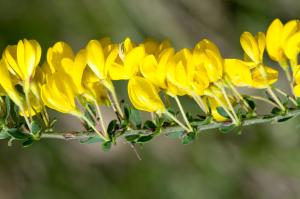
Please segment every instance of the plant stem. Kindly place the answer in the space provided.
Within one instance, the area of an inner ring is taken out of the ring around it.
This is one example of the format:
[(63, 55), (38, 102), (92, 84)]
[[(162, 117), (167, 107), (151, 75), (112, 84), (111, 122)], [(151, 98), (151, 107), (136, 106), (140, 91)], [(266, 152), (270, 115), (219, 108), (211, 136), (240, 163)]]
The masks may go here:
[(271, 101), (260, 96), (251, 96), (251, 98), (263, 101), (272, 105), (273, 106), (278, 107), (276, 108), (280, 108), (277, 104)]
[(101, 126), (106, 137), (108, 135), (106, 129), (102, 113), (100, 108), (97, 103), (97, 101), (94, 101), (94, 104), (96, 108), (100, 121)]
[(94, 125), (90, 122), (88, 118), (87, 118), (83, 114), (80, 116), (82, 120), (83, 120), (97, 133), (104, 141), (108, 141), (108, 139), (97, 130)]
[(278, 104), (279, 108), (283, 111), (287, 110), (286, 109), (275, 94), (272, 90), (270, 86), (267, 87), (267, 92), (270, 94), (274, 101)]
[(294, 100), (296, 99), (294, 99), (283, 91), (278, 88), (274, 87), (273, 88), (273, 89), (282, 95), (286, 97), (296, 106), (297, 106), (297, 102)]
[[(242, 121), (242, 126), (247, 126), (251, 125), (267, 123), (272, 122), (276, 122), (283, 119), (287, 118), (300, 116), (300, 110), (298, 109), (296, 110), (291, 110), (286, 113), (288, 114), (282, 115), (278, 115), (271, 117), (265, 117), (264, 115), (254, 118), (246, 119)], [(41, 137), (41, 138), (46, 139), (52, 139), (73, 140), (78, 140), (85, 139), (91, 136), (92, 136), (96, 135), (88, 132), (78, 133), (80, 132), (58, 132), (52, 133), (43, 133)], [(217, 129), (223, 126), (225, 124), (221, 122), (215, 122), (207, 124), (201, 124), (201, 121), (198, 126), (198, 128), (201, 132), (205, 132), (205, 130)], [(162, 130), (162, 134), (166, 134), (186, 129), (181, 126), (176, 126), (178, 127), (167, 127), (163, 129)], [(133, 135), (141, 133), (142, 134), (147, 135), (152, 133), (152, 131), (148, 130), (129, 130), (123, 135)]]
[(229, 107), (234, 117), (237, 124), (241, 123), (240, 122), (238, 116), (237, 116), (233, 107), (225, 90), (223, 85), (218, 85), (220, 84), (216, 83), (215, 84), (221, 91), (227, 103), (227, 104)]
[(190, 124), (187, 118), (184, 110), (181, 103), (180, 102), (179, 98), (176, 96), (172, 96), (175, 100), (179, 108), (183, 118), (186, 124), (190, 131), (191, 133), (193, 130), (193, 129)]
[(226, 80), (225, 79), (226, 83), (233, 92), (242, 102), (246, 108), (247, 111), (250, 111), (251, 109), (251, 108), (247, 102), (245, 100), (242, 95), (238, 92), (236, 88), (230, 81)]
[(190, 96), (192, 96), (194, 100), (200, 108), (206, 115), (208, 112), (207, 108), (206, 108), (204, 103), (201, 97), (197, 95), (193, 94)]
[(177, 119), (177, 118), (167, 111), (163, 113), (168, 116), (170, 118), (185, 130), (188, 132), (190, 132), (190, 129), (188, 128)]

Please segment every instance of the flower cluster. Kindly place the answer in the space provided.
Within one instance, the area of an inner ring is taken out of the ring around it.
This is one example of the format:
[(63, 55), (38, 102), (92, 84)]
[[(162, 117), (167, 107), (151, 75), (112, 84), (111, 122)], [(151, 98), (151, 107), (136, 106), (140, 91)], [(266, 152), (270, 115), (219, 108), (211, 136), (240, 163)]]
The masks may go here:
[[(42, 49), (37, 41), (24, 39), (19, 41), (16, 45), (10, 45), (5, 48), (0, 63), (0, 96), (7, 96), (19, 107), (20, 113), (26, 121), (27, 128), (31, 133), (33, 117), (40, 116), (46, 127), (50, 125), (49, 117), (46, 110), (47, 107), (63, 113), (74, 115), (83, 121), (105, 141), (109, 140), (110, 136), (106, 129), (101, 111), (101, 105), (111, 106), (116, 113), (119, 119), (126, 117), (123, 112), (114, 87), (114, 81), (123, 80), (128, 80), (128, 95), (132, 104), (136, 109), (153, 113), (158, 116), (164, 115), (182, 127), (187, 132), (193, 132), (194, 128), (190, 123), (179, 100), (178, 96), (188, 96), (193, 99), (205, 116), (211, 116), (217, 122), (229, 121), (238, 126), (246, 113), (248, 118), (256, 115), (254, 108), (251, 106), (250, 99), (260, 99), (271, 104), (284, 114), (288, 111), (287, 103), (283, 103), (276, 93), (287, 95), (290, 102), (297, 106), (297, 97), (300, 97), (300, 65), (298, 65), (298, 59), (300, 48), (300, 21), (292, 20), (284, 24), (277, 18), (270, 25), (266, 33), (260, 32), (255, 35), (245, 31), (240, 38), (241, 46), (244, 52), (244, 59), (224, 58), (219, 49), (213, 42), (207, 39), (200, 40), (192, 49), (184, 48), (176, 51), (169, 41), (158, 42), (150, 39), (138, 44), (127, 38), (122, 43), (113, 43), (110, 38), (89, 41), (84, 48), (75, 53), (71, 47), (65, 42), (57, 42), (45, 52), (46, 61), (41, 62)], [(265, 65), (263, 57), (267, 53), (271, 59), (279, 63), (286, 75), (292, 90), (291, 97), (272, 85), (278, 80), (278, 70)], [(265, 90), (269, 98), (242, 95), (236, 87), (247, 87)], [(169, 98), (173, 98), (180, 110), (183, 122), (170, 112), (168, 105)], [(95, 118), (101, 129), (84, 114), (86, 110)]]

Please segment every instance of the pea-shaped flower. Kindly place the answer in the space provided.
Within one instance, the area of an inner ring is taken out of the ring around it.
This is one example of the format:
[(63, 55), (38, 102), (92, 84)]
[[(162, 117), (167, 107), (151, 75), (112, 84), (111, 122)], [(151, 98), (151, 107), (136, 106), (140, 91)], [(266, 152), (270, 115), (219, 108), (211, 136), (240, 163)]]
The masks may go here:
[(251, 61), (255, 63), (256, 65), (262, 63), (263, 61), (263, 56), (266, 44), (265, 37), (264, 33), (260, 32), (254, 37), (251, 33), (247, 32), (244, 32), (241, 36), (240, 38), (240, 42), (243, 49), (245, 53), (246, 59), (246, 61)]
[(9, 70), (12, 74), (17, 76), (19, 80), (23, 81), (24, 83), (29, 84), (33, 77), (35, 72), (35, 70), (38, 65), (40, 61), (41, 55), (41, 48), (39, 44), (36, 40), (30, 40), (24, 39), (19, 41), (17, 45), (11, 45), (7, 46), (3, 54), (3, 59), (7, 62), (9, 69)]
[(193, 90), (191, 82), (193, 81), (195, 69), (192, 60), (192, 54), (189, 49), (184, 48), (175, 54), (171, 61), (168, 64), (167, 75), (168, 89), (167, 89), (170, 94), (175, 95), (184, 95), (192, 92)]
[[(289, 58), (293, 58), (295, 53), (295, 49), (293, 49), (289, 46), (293, 46), (293, 44), (289, 42), (288, 42), (291, 37), (300, 30), (299, 25), (299, 21), (297, 20), (292, 20), (285, 24), (282, 23), (279, 19), (275, 19), (270, 25), (267, 31), (266, 36), (266, 47), (269, 55), (271, 59), (280, 63), (282, 63), (286, 62), (286, 54)], [(294, 40), (295, 38), (294, 37), (292, 41)]]
[(11, 98), (13, 102), (17, 104), (19, 107), (23, 107), (23, 102), (21, 97), (18, 93), (13, 84), (12, 79), (9, 72), (7, 68), (8, 67), (6, 63), (2, 60), (0, 60), (0, 85), (2, 89), (3, 87), (4, 92)]
[(149, 112), (157, 112), (161, 113), (166, 112), (164, 105), (162, 101), (159, 96), (158, 92), (154, 85), (148, 80), (142, 77), (140, 77), (136, 76), (131, 78), (128, 83), (128, 92), (129, 98), (135, 108), (141, 110)]
[(135, 45), (129, 38), (126, 38), (124, 42), (118, 46), (114, 48), (108, 57), (107, 68), (108, 66), (109, 75), (112, 80), (127, 80), (138, 73), (139, 69), (139, 66), (142, 60), (145, 56), (145, 48), (143, 44), (136, 46)]
[(222, 78), (223, 72), (223, 59), (220, 53), (218, 48), (214, 43), (207, 39), (204, 39), (199, 42), (196, 45), (193, 51), (193, 61), (196, 66), (198, 65), (202, 65), (206, 68), (207, 76), (210, 82), (214, 82)]
[(48, 76), (48, 80), (47, 83), (42, 86), (41, 91), (41, 97), (45, 105), (59, 112), (72, 114), (78, 116), (79, 112), (76, 106), (75, 101), (75, 94), (72, 88), (71, 80), (70, 77), (63, 73), (58, 73), (58, 72)]
[(166, 49), (157, 57), (151, 54), (152, 55), (147, 55), (141, 62), (140, 67), (140, 71), (143, 76), (147, 79), (151, 81), (154, 85), (160, 88), (165, 89), (167, 88), (166, 79), (166, 78), (168, 63), (170, 61), (174, 54), (174, 49), (172, 48), (168, 48), (170, 49)]

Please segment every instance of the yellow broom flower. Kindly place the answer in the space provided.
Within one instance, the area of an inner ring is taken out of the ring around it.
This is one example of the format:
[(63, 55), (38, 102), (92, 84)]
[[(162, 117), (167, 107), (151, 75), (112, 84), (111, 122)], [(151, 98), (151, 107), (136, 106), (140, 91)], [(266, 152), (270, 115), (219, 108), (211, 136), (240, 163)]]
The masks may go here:
[(138, 73), (139, 71), (139, 66), (142, 60), (145, 56), (146, 55), (145, 50), (145, 48), (143, 44), (136, 46), (135, 45), (129, 38), (126, 38), (124, 42), (120, 45), (118, 47), (114, 47), (114, 48), (108, 57), (108, 61), (107, 65), (109, 73), (111, 80), (127, 80)]
[(75, 99), (75, 94), (72, 88), (71, 81), (70, 77), (63, 73), (59, 73), (57, 72), (48, 76), (48, 82), (42, 86), (41, 91), (41, 97), (45, 105), (49, 107), (50, 108), (63, 113), (67, 113), (75, 115), (78, 115), (79, 112), (77, 106), (76, 108)]
[(285, 24), (282, 23), (279, 19), (275, 19), (270, 25), (267, 31), (266, 36), (266, 47), (269, 55), (271, 59), (280, 63), (282, 63), (286, 62), (286, 55), (291, 58), (293, 58), (294, 54), (294, 48), (288, 47), (293, 44), (288, 42), (291, 37), (300, 29), (298, 20), (292, 20)]
[(8, 96), (12, 99), (12, 101), (20, 107), (23, 107), (23, 101), (21, 97), (18, 93), (16, 89), (15, 88), (10, 75), (7, 67), (8, 67), (5, 61), (1, 60), (0, 61), (0, 84), (3, 89)]
[(223, 60), (218, 48), (214, 43), (207, 39), (204, 39), (199, 42), (196, 45), (193, 51), (193, 61), (196, 66), (199, 65), (203, 65), (206, 70), (208, 78), (210, 82), (214, 82), (222, 78), (223, 72)]
[(130, 79), (128, 83), (128, 92), (129, 98), (134, 107), (137, 109), (149, 112), (164, 112), (166, 111), (163, 103), (158, 94), (158, 92), (154, 85), (148, 80), (142, 77), (135, 76)]
[(175, 52), (173, 48), (169, 48), (164, 50), (163, 50), (159, 56), (157, 57), (151, 54), (146, 56), (141, 62), (140, 67), (140, 71), (143, 76), (147, 79), (151, 81), (154, 85), (160, 88), (165, 89), (167, 88), (166, 79), (167, 70), (168, 64)]
[(41, 56), (41, 48), (39, 44), (36, 40), (30, 40), (24, 39), (19, 41), (17, 45), (11, 45), (7, 46), (3, 54), (3, 59), (4, 57), (5, 62), (7, 62), (9, 70), (13, 75), (15, 75), (21, 80), (28, 83), (30, 82), (34, 75), (36, 67), (38, 66)]

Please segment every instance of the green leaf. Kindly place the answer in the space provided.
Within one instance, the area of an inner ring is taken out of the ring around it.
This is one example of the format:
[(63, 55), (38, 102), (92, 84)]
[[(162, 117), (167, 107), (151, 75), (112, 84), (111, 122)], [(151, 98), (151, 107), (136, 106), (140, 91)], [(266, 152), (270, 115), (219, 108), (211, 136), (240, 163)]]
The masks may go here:
[(190, 134), (185, 134), (185, 135), (182, 140), (182, 143), (185, 145), (189, 144), (194, 141), (196, 137), (195, 134), (196, 133), (188, 133)]
[(10, 136), (6, 130), (1, 130), (0, 133), (0, 141), (2, 139), (6, 139), (10, 137)]
[(253, 101), (250, 97), (246, 97), (244, 98), (245, 100), (248, 104), (252, 110), (255, 110), (256, 106), (256, 104), (254, 100)]
[(230, 118), (228, 114), (226, 112), (223, 107), (219, 106), (216, 108), (218, 113), (222, 116), (226, 118)]
[(135, 125), (138, 129), (139, 127), (140, 129), (142, 122), (141, 118), (140, 113), (137, 109), (131, 108), (130, 113), (130, 117), (129, 117), (131, 124), (132, 122), (134, 126)]
[(279, 122), (284, 122), (294, 117), (292, 116), (290, 117), (288, 117), (282, 118), (276, 121)]
[(32, 137), (28, 134), (23, 133), (20, 129), (14, 128), (9, 129), (7, 130), (8, 134), (12, 136), (14, 138), (18, 140), (24, 140), (30, 138), (28, 137)]
[(225, 125), (219, 128), (219, 130), (223, 133), (227, 133), (231, 131), (237, 127), (235, 124), (231, 124), (229, 125)]
[(156, 126), (154, 122), (150, 120), (148, 120), (144, 123), (143, 128), (146, 129), (152, 129), (150, 130), (155, 129), (156, 129)]
[(89, 144), (98, 143), (102, 143), (103, 141), (103, 139), (98, 135), (94, 135), (96, 136), (92, 136), (88, 138), (85, 140), (81, 140), (80, 143), (83, 144)]
[(274, 107), (271, 111), (272, 114), (279, 115), (282, 113), (282, 110), (277, 107)]
[(105, 151), (111, 150), (110, 149), (112, 145), (112, 141), (107, 141), (102, 144), (102, 149)]
[(142, 143), (144, 143), (149, 141), (154, 138), (153, 137), (153, 136), (151, 133), (150, 135), (142, 136), (137, 140), (137, 142)]
[(36, 120), (32, 121), (31, 125), (32, 129), (32, 133), (35, 135), (39, 134), (41, 132), (42, 128), (40, 124), (36, 121), (34, 121)]
[(134, 142), (139, 138), (141, 137), (140, 134), (135, 134), (131, 135), (126, 135), (125, 138), (128, 142)]
[(27, 147), (31, 146), (34, 142), (34, 140), (30, 138), (29, 139), (23, 142), (22, 145), (24, 148)]
[(124, 107), (124, 111), (125, 117), (128, 121), (130, 117), (130, 109), (128, 105), (125, 105)]
[(165, 134), (165, 136), (170, 137), (168, 138), (174, 139), (181, 138), (184, 133), (184, 131), (173, 131), (175, 132), (170, 132)]
[(109, 124), (107, 129), (107, 133), (110, 135), (113, 135), (116, 127), (117, 125), (117, 120), (112, 120)]

